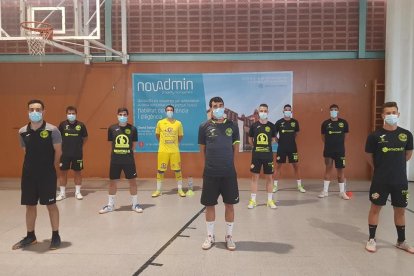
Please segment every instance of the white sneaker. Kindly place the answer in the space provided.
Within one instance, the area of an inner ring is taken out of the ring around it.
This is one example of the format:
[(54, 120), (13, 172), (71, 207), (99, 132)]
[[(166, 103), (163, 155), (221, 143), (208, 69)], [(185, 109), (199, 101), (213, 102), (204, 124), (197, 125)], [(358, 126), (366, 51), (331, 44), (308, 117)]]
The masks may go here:
[(82, 194), (80, 192), (75, 194), (75, 198), (79, 200), (82, 200), (83, 198)]
[(278, 185), (277, 184), (273, 184), (273, 188), (272, 192), (275, 193), (278, 191)]
[(143, 212), (143, 208), (138, 204), (137, 204), (133, 206), (132, 205), (132, 210), (138, 213), (142, 213)]
[(317, 196), (320, 198), (328, 197), (328, 192), (323, 191)]
[(346, 194), (345, 192), (341, 192), (340, 194), (339, 192), (339, 197), (345, 200), (349, 200), (350, 199)]
[(59, 193), (57, 197), (56, 196), (56, 201), (60, 201), (66, 198), (65, 194)]
[(100, 211), (99, 209), (99, 214), (103, 214), (114, 211), (114, 206), (112, 205), (105, 205)]
[(232, 239), (232, 236), (227, 236), (225, 237), (226, 245), (227, 249), (231, 251), (234, 251), (236, 248), (236, 246)]
[(306, 191), (302, 185), (298, 185), (297, 187), (299, 192), (304, 193), (306, 193)]
[(405, 241), (401, 243), (399, 243), (398, 240), (395, 246), (400, 249), (412, 254), (414, 254), (414, 248), (412, 247)]
[(207, 250), (209, 249), (214, 245), (215, 241), (215, 237), (208, 236), (205, 240), (203, 244), (202, 245), (202, 249)]
[(369, 240), (366, 245), (365, 249), (369, 252), (373, 253), (376, 252), (376, 243), (375, 239), (369, 239)]

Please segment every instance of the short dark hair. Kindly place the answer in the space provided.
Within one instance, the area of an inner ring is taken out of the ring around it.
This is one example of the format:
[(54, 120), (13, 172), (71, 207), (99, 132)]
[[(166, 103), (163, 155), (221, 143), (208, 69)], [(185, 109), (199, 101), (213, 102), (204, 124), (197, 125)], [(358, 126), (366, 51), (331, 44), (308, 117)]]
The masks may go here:
[(264, 103), (262, 103), (261, 105), (260, 103), (259, 109), (260, 107), (264, 107), (268, 108), (268, 105)]
[(289, 104), (285, 104), (283, 108), (284, 109), (287, 107), (291, 108), (293, 107)]
[(169, 106), (170, 107), (173, 109), (173, 113), (175, 111), (174, 106), (170, 105), (167, 105), (165, 108), (165, 112)]
[(73, 106), (68, 106), (66, 109), (66, 113), (69, 111), (75, 111), (76, 114), (77, 112), (77, 108)]
[(333, 104), (331, 105), (330, 105), (329, 109), (335, 108), (339, 109), (339, 106), (337, 104)]
[(210, 109), (212, 106), (212, 102), (221, 103), (225, 104), (224, 103), (224, 102), (222, 98), (217, 96), (218, 97), (214, 97), (210, 99), (209, 104)]
[(41, 105), (43, 111), (44, 109), (44, 104), (41, 100), (35, 99), (33, 99), (29, 101), (27, 105), (28, 109), (31, 104), (35, 104), (37, 103)]
[(396, 107), (398, 112), (398, 106), (396, 102), (385, 102), (382, 106), (382, 110), (383, 112), (385, 108), (394, 107)]
[(128, 116), (129, 114), (128, 109), (125, 107), (122, 107), (118, 108), (117, 112), (118, 114), (125, 111), (127, 114)]

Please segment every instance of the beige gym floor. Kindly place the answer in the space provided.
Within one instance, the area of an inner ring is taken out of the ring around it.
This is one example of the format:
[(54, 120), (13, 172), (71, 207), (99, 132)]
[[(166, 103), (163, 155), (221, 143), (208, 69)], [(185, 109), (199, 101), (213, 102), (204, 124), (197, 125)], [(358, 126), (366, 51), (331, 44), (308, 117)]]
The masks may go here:
[[(68, 198), (57, 203), (60, 211), (62, 245), (60, 249), (53, 251), (48, 250), (51, 234), (49, 218), (45, 207), (39, 205), (36, 226), (37, 244), (22, 250), (11, 250), (12, 245), (26, 234), (24, 206), (20, 205), (19, 179), (0, 179), (0, 275), (191, 275), (397, 275), (414, 275), (414, 256), (395, 248), (396, 234), (390, 202), (382, 211), (377, 232), (378, 253), (368, 253), (364, 248), (367, 238), (367, 216), (370, 204), (368, 198), (369, 181), (349, 181), (348, 190), (353, 191), (353, 198), (348, 202), (337, 197), (338, 185), (331, 183), (329, 198), (320, 199), (316, 198), (322, 187), (322, 180), (306, 180), (302, 182), (309, 192), (302, 194), (294, 190), (295, 180), (280, 180), (280, 189), (275, 195), (279, 208), (273, 211), (265, 206), (266, 198), (263, 178), (257, 198), (258, 206), (252, 210), (247, 209), (250, 179), (239, 179), (240, 202), (236, 207), (236, 216), (233, 236), (238, 248), (233, 252), (226, 250), (224, 243), (224, 209), (220, 199), (216, 214), (216, 246), (207, 251), (200, 249), (206, 235), (203, 206), (199, 203), (201, 180), (195, 179), (195, 196), (181, 199), (176, 193), (174, 181), (170, 179), (166, 180), (163, 196), (153, 199), (151, 193), (156, 185), (153, 179), (138, 180), (139, 186), (138, 198), (145, 210), (141, 215), (131, 211), (127, 183), (122, 182), (116, 199), (116, 211), (100, 216), (97, 211), (107, 203), (107, 179), (84, 179), (83, 198), (82, 202), (73, 197), (73, 181), (69, 182), (67, 194)], [(406, 211), (407, 239), (414, 244), (414, 204), (412, 199)], [(410, 183), (409, 191), (414, 195), (414, 184)]]

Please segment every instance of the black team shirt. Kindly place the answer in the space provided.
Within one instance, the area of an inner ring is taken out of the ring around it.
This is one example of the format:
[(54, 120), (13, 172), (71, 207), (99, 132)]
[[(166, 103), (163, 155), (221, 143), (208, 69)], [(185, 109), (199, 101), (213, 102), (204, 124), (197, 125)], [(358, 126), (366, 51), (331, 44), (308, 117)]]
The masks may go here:
[(220, 177), (224, 176), (235, 175), (236, 171), (234, 165), (234, 161), (233, 144), (238, 143), (240, 139), (238, 126), (231, 121), (226, 119), (223, 123), (217, 123), (212, 120), (209, 120), (201, 124), (199, 128), (198, 139), (198, 143), (201, 145), (205, 145), (206, 149), (205, 158), (205, 166), (203, 175), (206, 176)]
[(366, 142), (365, 151), (373, 154), (374, 170), (372, 181), (372, 183), (383, 185), (398, 186), (406, 187), (408, 183), (407, 178), (406, 163), (406, 151), (413, 150), (413, 136), (411, 132), (403, 128), (399, 127), (393, 131), (389, 131), (382, 128), (374, 132), (369, 135)]
[(74, 157), (82, 159), (83, 155), (83, 142), (84, 138), (88, 137), (86, 126), (82, 122), (75, 120), (72, 124), (68, 120), (62, 121), (59, 126), (59, 130), (62, 136), (62, 156), (67, 157)]
[(338, 121), (333, 121), (329, 119), (323, 122), (321, 126), (321, 134), (324, 134), (325, 137), (324, 150), (325, 153), (334, 153), (345, 154), (345, 134), (349, 132), (349, 127), (347, 121), (338, 117)]
[(117, 124), (113, 124), (108, 129), (108, 141), (112, 141), (111, 164), (135, 164), (134, 155), (133, 142), (138, 141), (138, 136), (136, 127), (135, 127), (130, 124), (125, 125), (127, 126), (122, 127)]
[(297, 152), (296, 137), (296, 133), (299, 132), (299, 122), (295, 119), (291, 118), (290, 120), (286, 120), (282, 118), (275, 123), (275, 131), (277, 135), (277, 132), (279, 136), (278, 141), (278, 152), (288, 152), (290, 153)]
[(256, 121), (250, 128), (249, 133), (249, 137), (253, 138), (253, 144), (252, 157), (259, 159), (273, 159), (272, 150), (272, 139), (276, 137), (275, 131), (275, 127), (273, 123), (269, 122), (265, 124), (260, 123), (260, 121)]

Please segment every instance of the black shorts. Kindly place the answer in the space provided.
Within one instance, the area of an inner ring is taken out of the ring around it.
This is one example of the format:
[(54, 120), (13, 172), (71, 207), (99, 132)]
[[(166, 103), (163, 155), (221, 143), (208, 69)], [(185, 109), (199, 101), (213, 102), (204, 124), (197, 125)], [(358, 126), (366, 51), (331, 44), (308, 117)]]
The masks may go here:
[(325, 157), (323, 158), (330, 158), (334, 160), (335, 164), (335, 168), (345, 168), (346, 163), (345, 154), (343, 153), (334, 153), (324, 152), (323, 156)]
[(57, 177), (56, 170), (50, 170), (48, 171), (36, 172), (35, 174), (31, 173), (23, 172), (21, 182), (21, 205), (37, 205), (39, 201), (40, 205), (50, 205), (56, 203)]
[(265, 174), (273, 174), (274, 170), (274, 166), (273, 159), (266, 159), (254, 158), (253, 156), (251, 163), (250, 171), (253, 173), (259, 174), (261, 170), (262, 166), (263, 168), (264, 175)]
[(80, 171), (84, 168), (83, 163), (83, 159), (81, 158), (71, 157), (61, 156), (60, 163), (60, 170), (67, 170), (71, 169), (75, 171)]
[(397, 186), (380, 184), (372, 183), (370, 189), (369, 198), (372, 203), (379, 206), (385, 206), (389, 195), (391, 195), (391, 202), (392, 206), (397, 207), (405, 208), (408, 204), (408, 185), (402, 186)]
[(237, 179), (237, 175), (235, 174), (232, 176), (215, 177), (213, 176), (203, 176), (203, 185), (201, 199), (201, 204), (208, 206), (212, 206), (216, 205), (219, 195), (221, 195), (225, 204), (237, 204), (239, 201), (239, 193)]
[(120, 179), (121, 175), (122, 170), (123, 171), (126, 179), (132, 179), (137, 177), (137, 175), (135, 163), (131, 163), (133, 164), (110, 164), (110, 168), (109, 177), (111, 180), (115, 180)]
[(288, 158), (289, 163), (296, 163), (299, 161), (298, 157), (298, 153), (296, 152), (277, 152), (276, 162), (279, 163), (286, 163), (286, 158)]

